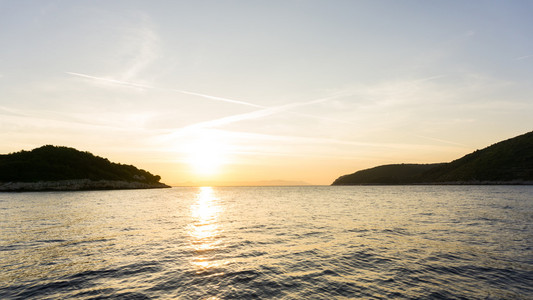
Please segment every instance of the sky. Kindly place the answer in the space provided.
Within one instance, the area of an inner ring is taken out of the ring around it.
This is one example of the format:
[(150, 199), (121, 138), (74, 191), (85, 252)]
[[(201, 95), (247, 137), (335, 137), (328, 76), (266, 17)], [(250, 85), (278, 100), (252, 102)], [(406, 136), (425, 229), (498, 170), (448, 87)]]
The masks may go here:
[(173, 185), (216, 185), (286, 183), (330, 184), (339, 176), (382, 164), (447, 162), (505, 139), (531, 131), (533, 126), (533, 1), (367, 1), (317, 0), (119, 1), (56, 1), (0, 0), (0, 154), (29, 150), (48, 144), (73, 147), (124, 164), (131, 164), (162, 176), (162, 182)]

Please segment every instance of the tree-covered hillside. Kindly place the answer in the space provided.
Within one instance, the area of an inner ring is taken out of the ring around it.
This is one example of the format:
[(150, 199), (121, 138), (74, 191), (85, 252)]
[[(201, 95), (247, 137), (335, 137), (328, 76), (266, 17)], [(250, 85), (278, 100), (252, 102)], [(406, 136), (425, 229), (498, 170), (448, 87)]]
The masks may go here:
[(466, 181), (513, 181), (517, 180), (528, 181), (533, 181), (533, 131), (498, 143), (481, 150), (478, 150), (463, 157), (430, 170), (424, 174), (422, 179), (433, 182)]
[(441, 164), (394, 164), (390, 165), (384, 165), (359, 171), (352, 174), (342, 176), (335, 180), (334, 185), (368, 184), (408, 184), (418, 180), (421, 174), (430, 169), (435, 167)]
[(387, 165), (359, 171), (352, 174), (342, 176), (334, 181), (333, 185), (383, 184), (418, 184), (459, 183), (463, 184), (476, 183), (533, 183), (533, 131), (501, 142), (469, 154), (461, 158), (448, 163), (422, 165), (418, 164), (407, 164)]
[(150, 184), (158, 183), (161, 178), (146, 171), (133, 166), (113, 163), (106, 159), (92, 154), (88, 152), (82, 152), (73, 148), (58, 146), (47, 145), (30, 151), (22, 151), (5, 155), (0, 155), (0, 182), (26, 182), (47, 181), (70, 180), (75, 179), (108, 180), (116, 181), (139, 182)]

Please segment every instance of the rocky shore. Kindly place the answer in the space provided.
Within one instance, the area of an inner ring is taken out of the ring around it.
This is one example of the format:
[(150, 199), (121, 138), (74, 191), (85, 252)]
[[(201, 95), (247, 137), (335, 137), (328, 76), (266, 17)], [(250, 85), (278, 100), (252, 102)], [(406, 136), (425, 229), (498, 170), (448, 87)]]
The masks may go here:
[(169, 188), (170, 186), (160, 183), (147, 183), (131, 181), (96, 180), (98, 181), (87, 179), (79, 179), (75, 180), (46, 181), (30, 182), (0, 182), (0, 192), (13, 192), (36, 191), (72, 191), (95, 190), (135, 189)]

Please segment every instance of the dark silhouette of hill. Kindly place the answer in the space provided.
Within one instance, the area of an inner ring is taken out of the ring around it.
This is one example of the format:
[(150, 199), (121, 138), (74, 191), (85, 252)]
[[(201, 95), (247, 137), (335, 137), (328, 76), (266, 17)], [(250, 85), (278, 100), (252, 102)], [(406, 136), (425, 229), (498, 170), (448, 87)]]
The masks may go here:
[(384, 165), (359, 171), (352, 174), (341, 176), (332, 184), (335, 185), (369, 184), (409, 184), (417, 181), (420, 176), (425, 172), (441, 164), (392, 164), (390, 165)]
[(501, 142), (469, 154), (461, 158), (448, 163), (428, 164), (400, 164), (380, 166), (356, 172), (352, 174), (342, 176), (335, 180), (332, 185), (388, 184), (508, 184), (533, 183), (533, 131)]
[(111, 162), (108, 159), (96, 156), (88, 152), (84, 152), (68, 147), (47, 145), (28, 151), (22, 151), (4, 155), (0, 155), (0, 182), (23, 182), (56, 181), (87, 179), (93, 181), (105, 180), (110, 181), (134, 183), (141, 183), (147, 186), (152, 185), (161, 187), (165, 185), (159, 182), (161, 177), (130, 165), (119, 164)]

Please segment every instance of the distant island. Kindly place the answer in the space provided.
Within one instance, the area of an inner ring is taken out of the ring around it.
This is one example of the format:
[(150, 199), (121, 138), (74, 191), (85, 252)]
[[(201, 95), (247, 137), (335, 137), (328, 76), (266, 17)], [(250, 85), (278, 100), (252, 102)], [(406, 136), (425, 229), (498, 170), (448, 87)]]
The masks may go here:
[(29, 151), (24, 151), (8, 154), (0, 155), (0, 191), (64, 191), (87, 190), (132, 189), (167, 188), (170, 187), (160, 182), (161, 177), (130, 165), (114, 163), (105, 158), (71, 148), (62, 146), (46, 145)]
[(533, 131), (501, 142), (469, 154), (461, 158), (448, 163), (422, 164), (399, 164), (385, 165), (363, 170), (337, 178), (331, 185), (384, 185), (407, 184), (533, 184)]

